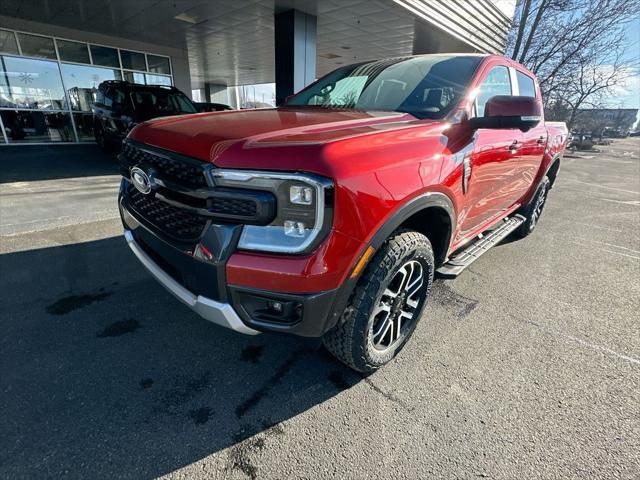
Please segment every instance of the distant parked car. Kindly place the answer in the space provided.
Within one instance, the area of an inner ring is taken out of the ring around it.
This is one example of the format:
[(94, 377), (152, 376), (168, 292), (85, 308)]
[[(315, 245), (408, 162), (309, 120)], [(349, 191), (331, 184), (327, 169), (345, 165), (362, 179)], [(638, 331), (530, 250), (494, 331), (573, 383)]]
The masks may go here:
[(134, 126), (144, 121), (159, 117), (177, 115), (197, 113), (195, 105), (185, 94), (175, 87), (142, 85), (123, 81), (105, 81), (99, 85), (95, 101), (92, 107), (94, 119), (94, 135), (97, 143), (103, 150), (108, 151), (120, 148), (122, 141)]
[(572, 133), (570, 142), (567, 145), (567, 149), (572, 151), (581, 150), (590, 150), (593, 148), (594, 142), (593, 136), (589, 134), (577, 133)]
[(224, 104), (219, 103), (203, 102), (193, 102), (198, 112), (208, 112), (225, 111), (234, 110), (231, 106)]

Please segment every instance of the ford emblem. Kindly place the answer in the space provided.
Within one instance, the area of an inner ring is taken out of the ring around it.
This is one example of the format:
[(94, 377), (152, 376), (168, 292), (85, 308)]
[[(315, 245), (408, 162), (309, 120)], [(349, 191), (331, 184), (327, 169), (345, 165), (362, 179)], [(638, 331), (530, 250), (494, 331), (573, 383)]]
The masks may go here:
[(152, 189), (152, 183), (150, 178), (145, 171), (138, 167), (133, 167), (130, 171), (131, 180), (135, 188), (141, 193), (146, 195), (150, 193)]

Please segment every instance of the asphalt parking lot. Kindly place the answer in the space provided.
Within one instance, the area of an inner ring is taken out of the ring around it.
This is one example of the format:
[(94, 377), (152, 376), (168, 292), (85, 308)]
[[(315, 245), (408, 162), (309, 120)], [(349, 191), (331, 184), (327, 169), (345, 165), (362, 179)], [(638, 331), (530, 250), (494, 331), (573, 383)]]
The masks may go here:
[(455, 281), (436, 280), (429, 306), (412, 340), (393, 364), (364, 379), (332, 359), (317, 343), (278, 335), (242, 336), (207, 323), (178, 302), (144, 272), (124, 243), (116, 210), (117, 167), (92, 146), (0, 148), (0, 305), (2, 332), (0, 339), (0, 472), (1, 478), (146, 478), (166, 475), (175, 478), (590, 478), (640, 478), (640, 138), (617, 140), (602, 151), (566, 158), (537, 231), (525, 240), (507, 241), (490, 251)]

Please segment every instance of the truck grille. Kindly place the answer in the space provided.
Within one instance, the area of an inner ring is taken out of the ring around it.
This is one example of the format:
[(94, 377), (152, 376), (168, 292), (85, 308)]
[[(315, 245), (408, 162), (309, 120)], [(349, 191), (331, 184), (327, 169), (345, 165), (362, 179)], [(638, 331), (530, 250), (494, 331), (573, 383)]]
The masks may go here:
[(161, 233), (173, 239), (183, 243), (196, 243), (200, 238), (207, 224), (206, 218), (183, 209), (177, 208), (151, 196), (140, 193), (132, 184), (127, 185), (127, 194), (129, 206), (143, 222), (147, 223), (156, 228)]
[(216, 214), (223, 215), (232, 215), (240, 217), (254, 217), (257, 212), (257, 206), (255, 201), (250, 200), (226, 198), (217, 198), (213, 197), (210, 211)]
[(123, 165), (123, 173), (127, 178), (129, 169), (133, 166), (142, 164), (150, 167), (154, 169), (160, 178), (166, 179), (185, 186), (197, 188), (206, 187), (207, 184), (204, 172), (204, 165), (197, 165), (197, 161), (191, 162), (167, 156), (161, 156), (139, 148), (126, 141), (123, 149), (122, 158), (126, 164)]
[[(154, 147), (143, 148), (134, 142), (126, 141), (122, 153), (119, 157), (121, 173), (129, 181), (124, 192), (128, 206), (139, 222), (154, 230), (168, 241), (183, 244), (194, 244), (199, 241), (210, 222), (239, 224), (268, 225), (276, 216), (276, 199), (272, 192), (208, 186), (206, 175), (206, 163), (177, 154), (161, 151), (155, 152)], [(152, 193), (146, 195), (137, 190), (131, 182), (130, 169), (135, 166), (139, 167), (155, 179)]]

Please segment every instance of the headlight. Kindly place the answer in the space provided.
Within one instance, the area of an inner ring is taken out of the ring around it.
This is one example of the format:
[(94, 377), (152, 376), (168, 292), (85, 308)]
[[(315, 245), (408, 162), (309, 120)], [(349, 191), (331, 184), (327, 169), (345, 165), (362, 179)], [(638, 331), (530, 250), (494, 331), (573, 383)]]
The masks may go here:
[(210, 175), (214, 186), (269, 191), (276, 197), (277, 212), (272, 222), (267, 225), (245, 225), (237, 246), (242, 249), (284, 253), (301, 253), (309, 251), (322, 240), (331, 226), (333, 205), (333, 183), (327, 179), (310, 174), (282, 173), (255, 171), (212, 169)]

